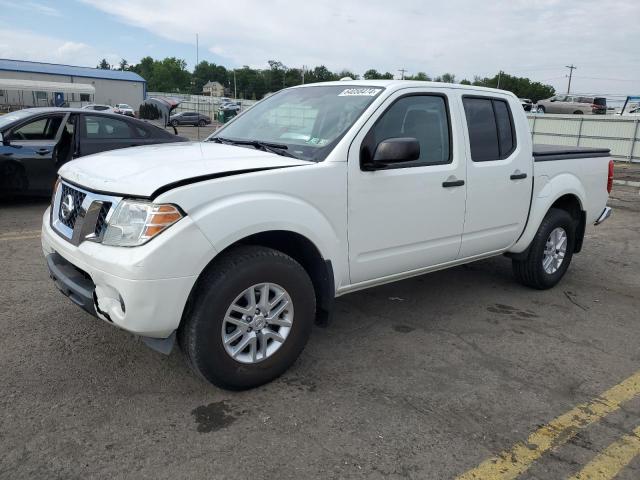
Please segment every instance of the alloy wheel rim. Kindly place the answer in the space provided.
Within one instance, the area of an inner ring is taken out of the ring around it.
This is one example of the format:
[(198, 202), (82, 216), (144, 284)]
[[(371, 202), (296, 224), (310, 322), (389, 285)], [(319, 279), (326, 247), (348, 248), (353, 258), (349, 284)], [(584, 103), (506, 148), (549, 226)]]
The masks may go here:
[(556, 227), (550, 234), (546, 242), (542, 262), (544, 270), (548, 274), (553, 274), (557, 272), (561, 266), (566, 255), (567, 245), (567, 232), (561, 227)]
[(274, 283), (264, 283), (254, 284), (238, 295), (227, 309), (222, 325), (221, 333), (223, 345), (227, 354), (236, 361), (249, 364), (258, 363), (272, 356), (283, 345), (291, 331), (294, 317), (293, 303), (289, 294), (283, 287)]

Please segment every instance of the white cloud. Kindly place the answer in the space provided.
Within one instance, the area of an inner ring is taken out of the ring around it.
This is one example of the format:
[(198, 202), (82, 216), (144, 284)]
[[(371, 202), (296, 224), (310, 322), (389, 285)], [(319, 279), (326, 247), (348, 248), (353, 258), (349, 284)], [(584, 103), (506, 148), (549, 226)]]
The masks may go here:
[(58, 17), (62, 15), (60, 13), (56, 8), (36, 2), (24, 2), (24, 3), (8, 0), (0, 0), (0, 5), (6, 7), (26, 11), (32, 13), (50, 16), (54, 16)]
[[(416, 0), (345, 2), (341, 0), (318, 0), (314, 2), (239, 0), (232, 2), (212, 2), (208, 0), (194, 0), (187, 3), (170, 0), (109, 0), (82, 0), (87, 4), (113, 15), (125, 23), (145, 29), (167, 39), (192, 44), (198, 31), (201, 47), (225, 58), (231, 64), (264, 67), (268, 59), (278, 59), (291, 66), (324, 64), (333, 69), (349, 68), (361, 73), (369, 68), (396, 73), (399, 68), (407, 68), (410, 72), (425, 71), (430, 74), (453, 72), (460, 78), (494, 74), (500, 69), (550, 82), (560, 88), (565, 85), (565, 65), (573, 63), (580, 67), (575, 73), (575, 88), (583, 91), (592, 90), (640, 91), (640, 67), (637, 50), (640, 40), (637, 21), (640, 16), (640, 2), (633, 0), (604, 1), (598, 0), (517, 0), (506, 2), (478, 2), (474, 0), (450, 0), (446, 2), (431, 2)], [(598, 81), (586, 77), (606, 77), (618, 80)]]
[(76, 42), (41, 34), (26, 30), (3, 28), (0, 32), (0, 58), (5, 58), (77, 65), (95, 67), (97, 60), (107, 55), (84, 43)]

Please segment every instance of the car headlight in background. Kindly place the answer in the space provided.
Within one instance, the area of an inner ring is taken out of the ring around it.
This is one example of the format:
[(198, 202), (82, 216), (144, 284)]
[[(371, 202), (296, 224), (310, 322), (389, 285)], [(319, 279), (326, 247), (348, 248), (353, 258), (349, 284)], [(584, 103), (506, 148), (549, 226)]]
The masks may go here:
[(119, 246), (137, 246), (145, 243), (182, 218), (184, 216), (176, 206), (169, 204), (154, 204), (150, 202), (141, 200), (128, 200), (124, 199), (118, 204), (109, 221), (102, 241), (104, 245)]

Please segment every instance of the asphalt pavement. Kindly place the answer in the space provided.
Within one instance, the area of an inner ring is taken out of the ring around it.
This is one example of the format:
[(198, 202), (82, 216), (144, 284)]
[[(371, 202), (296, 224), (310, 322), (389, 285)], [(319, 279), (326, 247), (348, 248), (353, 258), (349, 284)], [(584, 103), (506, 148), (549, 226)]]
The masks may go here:
[[(150, 350), (140, 340), (91, 317), (63, 297), (49, 281), (37, 234), (47, 202), (33, 199), (0, 204), (0, 479), (150, 478), (248, 479), (371, 478), (411, 479), (485, 478), (564, 479), (583, 471), (581, 478), (640, 479), (640, 463), (635, 432), (640, 424), (640, 197), (637, 188), (616, 186), (610, 202), (614, 215), (600, 227), (588, 227), (582, 254), (576, 255), (565, 279), (553, 290), (535, 291), (516, 284), (512, 279), (510, 261), (502, 256), (338, 298), (333, 324), (316, 328), (302, 356), (282, 378), (255, 390), (233, 393), (215, 388), (192, 374), (177, 349), (168, 357)], [(611, 476), (587, 477), (588, 471), (607, 472)]]

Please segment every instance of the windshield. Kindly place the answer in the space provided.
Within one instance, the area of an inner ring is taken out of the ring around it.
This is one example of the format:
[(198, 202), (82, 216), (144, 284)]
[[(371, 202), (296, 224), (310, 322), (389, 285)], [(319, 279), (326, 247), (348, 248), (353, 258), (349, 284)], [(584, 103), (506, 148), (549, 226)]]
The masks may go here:
[(19, 111), (8, 113), (0, 116), (0, 130), (7, 126), (15, 122), (16, 121), (21, 120), (30, 116), (34, 114), (33, 110), (28, 109), (24, 109)]
[(295, 88), (281, 91), (261, 101), (232, 122), (209, 137), (207, 141), (229, 141), (270, 143), (286, 150), (288, 154), (297, 158), (316, 162), (324, 160), (341, 138), (379, 94), (384, 89), (380, 87), (356, 87), (346, 86), (319, 86)]

